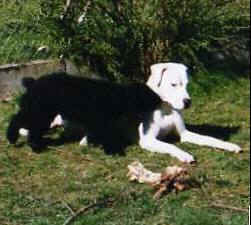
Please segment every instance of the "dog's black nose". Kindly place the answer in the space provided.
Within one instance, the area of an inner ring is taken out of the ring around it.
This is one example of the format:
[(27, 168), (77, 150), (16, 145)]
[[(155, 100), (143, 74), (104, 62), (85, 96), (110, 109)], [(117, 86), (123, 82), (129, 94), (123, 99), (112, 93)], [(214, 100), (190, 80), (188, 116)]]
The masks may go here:
[(185, 109), (191, 108), (190, 107), (192, 103), (192, 100), (190, 99), (185, 99), (184, 101)]

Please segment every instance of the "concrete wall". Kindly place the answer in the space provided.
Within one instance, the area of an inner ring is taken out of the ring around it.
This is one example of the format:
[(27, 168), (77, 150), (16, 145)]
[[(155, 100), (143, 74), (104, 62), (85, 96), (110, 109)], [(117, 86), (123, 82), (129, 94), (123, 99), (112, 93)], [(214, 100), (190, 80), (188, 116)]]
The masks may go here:
[(0, 100), (3, 100), (10, 97), (13, 93), (20, 91), (22, 89), (21, 82), (22, 78), (25, 77), (32, 77), (37, 78), (47, 73), (58, 71), (65, 71), (65, 64), (60, 62), (59, 60), (40, 60), (38, 61), (34, 61), (29, 63), (21, 64), (9, 64), (0, 66)]
[(13, 94), (18, 92), (22, 90), (21, 80), (25, 77), (29, 77), (38, 78), (46, 74), (54, 72), (65, 72), (69, 73), (73, 75), (80, 75), (84, 76), (95, 77), (95, 75), (90, 72), (87, 67), (81, 66), (83, 67), (78, 67), (73, 63), (67, 60), (40, 60), (22, 64), (9, 64), (0, 66), (0, 101), (10, 99)]

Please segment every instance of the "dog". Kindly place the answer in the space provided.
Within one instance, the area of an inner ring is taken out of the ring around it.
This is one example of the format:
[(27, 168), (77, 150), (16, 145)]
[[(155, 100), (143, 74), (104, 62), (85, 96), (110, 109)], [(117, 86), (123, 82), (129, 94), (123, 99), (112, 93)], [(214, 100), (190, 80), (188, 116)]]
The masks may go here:
[(191, 163), (195, 161), (194, 157), (173, 145), (160, 141), (158, 137), (167, 135), (174, 130), (180, 138), (181, 142), (186, 142), (202, 146), (206, 146), (221, 149), (228, 151), (237, 153), (241, 152), (241, 148), (238, 145), (223, 141), (215, 138), (194, 133), (187, 129), (182, 116), (182, 111), (185, 109), (190, 107), (192, 102), (187, 90), (187, 86), (189, 82), (188, 68), (181, 64), (167, 63), (152, 65), (151, 70), (151, 75), (147, 83), (148, 86), (156, 93), (157, 93), (164, 102), (168, 102), (172, 109), (170, 114), (166, 114), (164, 109), (158, 109), (153, 112), (152, 116), (152, 120), (145, 121), (141, 123), (139, 128), (140, 136), (140, 140), (139, 142), (141, 147), (152, 152), (167, 153), (174, 157), (175, 157), (184, 162)]
[(122, 138), (118, 132), (113, 132), (114, 128), (120, 119), (127, 116), (141, 120), (160, 106), (162, 102), (159, 96), (146, 85), (138, 83), (134, 84), (119, 84), (102, 80), (97, 80), (71, 76), (65, 73), (57, 73), (45, 76), (37, 80), (30, 78), (23, 79), (23, 85), (27, 90), (25, 94), (21, 97), (20, 104), (20, 109), (16, 115), (11, 119), (7, 132), (7, 138), (11, 144), (15, 144), (18, 139), (20, 130), (24, 129), (28, 130), (28, 142), (32, 149), (38, 152), (46, 147), (45, 139), (43, 137), (48, 131), (52, 125), (53, 120), (58, 114), (68, 121), (74, 122), (83, 126), (86, 131), (89, 140), (94, 140), (98, 143), (102, 144), (105, 148), (113, 151), (118, 148)]
[[(109, 125), (112, 121), (116, 121), (123, 116), (130, 118), (137, 118), (137, 123), (138, 143), (140, 147), (151, 152), (157, 153), (168, 154), (176, 158), (185, 163), (191, 163), (195, 162), (195, 158), (190, 154), (180, 149), (174, 145), (161, 141), (161, 137), (165, 136), (174, 131), (177, 133), (181, 141), (225, 150), (231, 152), (238, 153), (242, 151), (238, 145), (223, 141), (215, 138), (194, 133), (188, 130), (185, 125), (182, 115), (182, 111), (190, 107), (192, 102), (189, 94), (187, 90), (187, 86), (189, 82), (188, 69), (185, 65), (177, 63), (161, 63), (151, 66), (151, 74), (145, 86), (141, 84), (123, 86), (106, 82), (92, 81), (82, 78), (69, 78), (62, 74), (55, 77), (63, 77), (64, 82), (61, 85), (60, 78), (54, 79), (49, 76), (40, 79), (36, 81), (26, 81), (27, 92), (23, 98), (23, 102), (30, 102), (21, 104), (21, 109), (19, 113), (12, 118), (7, 134), (8, 139), (12, 144), (17, 141), (19, 129), (24, 128), (29, 129), (22, 131), (27, 135), (30, 145), (34, 149), (41, 145), (41, 137), (51, 126), (64, 124), (63, 120), (74, 120), (79, 122), (85, 127), (87, 127), (87, 135), (81, 140), (80, 144), (86, 145), (93, 134), (97, 133), (103, 144), (113, 143), (114, 139), (110, 134), (114, 126)], [(72, 80), (82, 84), (76, 85), (71, 83)], [(43, 99), (43, 105), (39, 106), (40, 100), (36, 99)], [(51, 112), (52, 103), (57, 106)], [(95, 98), (95, 90), (99, 89), (97, 96)], [(35, 118), (32, 123), (29, 122), (30, 118)], [(42, 121), (43, 126), (36, 121)], [(52, 88), (53, 92), (47, 90)], [(110, 106), (110, 110), (105, 108)], [(57, 120), (53, 121), (56, 116)], [(101, 127), (105, 125), (105, 129)], [(106, 96), (104, 99), (102, 95)]]

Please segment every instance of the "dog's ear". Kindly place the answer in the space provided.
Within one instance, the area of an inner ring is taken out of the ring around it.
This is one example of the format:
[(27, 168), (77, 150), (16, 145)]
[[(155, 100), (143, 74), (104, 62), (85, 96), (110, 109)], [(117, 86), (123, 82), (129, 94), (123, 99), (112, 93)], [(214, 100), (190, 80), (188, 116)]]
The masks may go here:
[(161, 64), (156, 64), (151, 66), (151, 74), (149, 79), (147, 83), (148, 85), (149, 86), (154, 89), (160, 87), (161, 84), (163, 79), (164, 74), (168, 69), (168, 63), (159, 63)]
[(167, 70), (167, 68), (164, 68), (161, 73), (160, 82), (159, 80), (158, 87), (160, 87), (163, 79), (164, 74)]

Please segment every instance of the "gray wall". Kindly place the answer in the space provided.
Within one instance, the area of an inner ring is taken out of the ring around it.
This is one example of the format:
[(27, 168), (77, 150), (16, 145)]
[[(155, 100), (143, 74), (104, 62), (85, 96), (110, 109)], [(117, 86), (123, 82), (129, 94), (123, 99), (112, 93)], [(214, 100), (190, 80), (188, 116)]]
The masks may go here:
[(20, 91), (22, 89), (21, 82), (22, 78), (27, 77), (32, 77), (37, 78), (43, 75), (44, 74), (56, 71), (64, 71), (65, 67), (63, 63), (62, 63), (58, 60), (49, 60), (45, 61), (36, 61), (24, 64), (9, 64), (0, 66), (0, 100), (3, 100), (10, 97), (13, 93)]
[(22, 64), (9, 64), (0, 66), (0, 101), (9, 99), (13, 94), (18, 92), (22, 90), (21, 80), (25, 77), (29, 77), (38, 78), (46, 74), (54, 72), (66, 72), (74, 75), (79, 74), (86, 76), (88, 76), (87, 73), (89, 73), (88, 69), (79, 68), (71, 62), (67, 60), (40, 60)]

